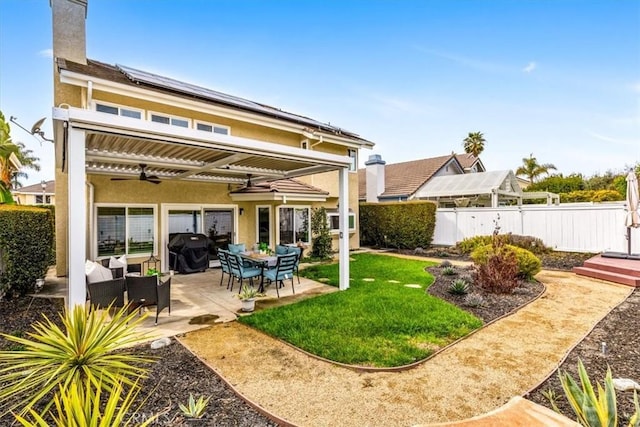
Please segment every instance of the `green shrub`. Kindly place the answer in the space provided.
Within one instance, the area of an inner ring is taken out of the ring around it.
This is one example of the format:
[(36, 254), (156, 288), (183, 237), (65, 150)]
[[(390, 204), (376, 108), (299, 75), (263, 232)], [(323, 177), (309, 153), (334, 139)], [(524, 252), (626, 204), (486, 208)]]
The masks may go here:
[(475, 264), (482, 265), (487, 263), (489, 256), (505, 252), (513, 254), (516, 260), (517, 266), (517, 273), (521, 278), (530, 279), (541, 270), (541, 260), (529, 251), (512, 245), (501, 245), (497, 251), (492, 244), (477, 247), (472, 253), (471, 256)]
[(615, 190), (583, 190), (579, 191), (575, 191), (560, 194), (560, 200), (562, 203), (579, 202), (594, 202), (617, 201), (624, 200), (625, 196), (617, 191)]
[[(537, 255), (550, 252), (551, 248), (547, 247), (541, 239), (532, 236), (516, 235), (509, 233), (496, 236), (496, 238), (500, 240), (501, 243), (516, 246), (528, 250)], [(460, 242), (458, 242), (456, 246), (461, 253), (468, 254), (472, 253), (477, 247), (492, 244), (494, 236), (488, 235), (467, 238)]]
[(52, 259), (53, 237), (53, 224), (50, 210), (32, 207), (0, 205), (0, 251), (2, 258), (3, 271), (0, 277), (0, 290), (8, 291), (23, 295), (34, 291), (36, 279), (44, 277)]
[(326, 210), (323, 206), (312, 210), (311, 219), (312, 247), (311, 256), (318, 259), (328, 259), (332, 257), (332, 238), (328, 223)]
[(361, 245), (366, 246), (388, 247), (402, 249), (411, 249), (419, 247), (429, 247), (432, 241), (435, 225), (436, 204), (428, 201), (413, 201), (409, 202), (375, 203), (360, 203), (359, 213)]
[(477, 247), (486, 245), (492, 242), (492, 235), (483, 235), (481, 236), (476, 236), (464, 239), (456, 244), (459, 251), (464, 254), (469, 254), (473, 252)]

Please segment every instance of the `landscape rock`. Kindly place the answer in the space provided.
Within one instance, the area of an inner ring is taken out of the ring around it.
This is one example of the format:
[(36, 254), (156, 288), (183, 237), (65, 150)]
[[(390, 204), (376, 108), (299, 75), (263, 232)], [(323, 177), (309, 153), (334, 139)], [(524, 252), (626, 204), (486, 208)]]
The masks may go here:
[(171, 345), (172, 342), (170, 338), (166, 337), (153, 341), (150, 346), (151, 350), (156, 350)]
[(640, 384), (631, 379), (621, 378), (613, 378), (613, 384), (615, 389), (621, 391), (627, 391), (640, 390)]

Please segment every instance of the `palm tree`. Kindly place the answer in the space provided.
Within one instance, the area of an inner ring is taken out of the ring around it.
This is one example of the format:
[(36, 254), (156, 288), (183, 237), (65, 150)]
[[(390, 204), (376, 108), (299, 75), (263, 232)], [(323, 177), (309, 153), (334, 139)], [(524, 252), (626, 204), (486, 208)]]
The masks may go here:
[(16, 172), (14, 167), (9, 160), (12, 154), (18, 155), (19, 151), (19, 147), (11, 141), (10, 132), (10, 128), (1, 111), (0, 112), (0, 203), (13, 203), (13, 199), (10, 191), (13, 174)]
[(516, 171), (516, 175), (521, 176), (527, 177), (532, 185), (540, 175), (548, 174), (550, 170), (558, 170), (554, 165), (549, 163), (545, 164), (539, 164), (537, 160), (534, 156), (532, 152), (528, 158), (522, 158), (523, 165), (519, 167)]
[(23, 169), (31, 169), (37, 172), (41, 170), (39, 163), (38, 163), (40, 159), (34, 155), (32, 150), (26, 148), (23, 142), (17, 142), (18, 150), (16, 153), (16, 155), (22, 166), (21, 170), (14, 172), (12, 179), (12, 188), (15, 190), (23, 186), (19, 179), (21, 178), (28, 179), (29, 175)]
[(468, 136), (463, 140), (465, 152), (474, 156), (477, 157), (484, 151), (485, 140), (482, 132), (469, 132)]

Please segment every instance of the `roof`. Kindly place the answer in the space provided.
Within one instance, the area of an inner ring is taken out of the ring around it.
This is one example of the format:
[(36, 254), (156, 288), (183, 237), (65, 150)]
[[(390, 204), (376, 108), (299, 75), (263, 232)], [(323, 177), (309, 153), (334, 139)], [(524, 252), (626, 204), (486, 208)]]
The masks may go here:
[[(14, 193), (29, 193), (42, 194), (43, 190), (42, 187), (42, 183), (37, 183), (39, 184), (35, 184), (18, 188), (18, 189), (14, 190)], [(45, 194), (55, 194), (55, 180), (45, 181)]]
[(277, 108), (195, 85), (122, 65), (112, 65), (87, 58), (87, 65), (73, 62), (59, 57), (57, 63), (59, 68), (68, 71), (131, 86), (144, 87), (148, 89), (191, 99), (196, 99), (210, 103), (242, 111), (247, 111), (271, 118), (275, 118), (289, 122), (308, 126), (308, 131), (312, 133), (316, 130), (327, 132), (342, 137), (347, 138), (368, 146), (373, 146), (373, 143), (350, 131), (303, 116), (287, 112)]
[(479, 163), (482, 169), (478, 172), (484, 172), (485, 170), (484, 166), (481, 161), (479, 157), (477, 157), (470, 153), (464, 153), (462, 154), (456, 154), (456, 158), (463, 168), (466, 171), (470, 170), (474, 165), (474, 164)]
[(469, 174), (438, 176), (431, 179), (420, 191), (416, 196), (424, 198), (447, 197), (472, 196), (496, 192), (512, 194), (519, 194), (521, 191), (514, 174), (511, 170), (504, 170), (500, 171), (481, 172)]
[[(405, 197), (409, 196), (416, 192), (423, 184), (431, 179), (435, 173), (445, 166), (448, 162), (452, 160), (459, 164), (455, 154), (448, 155), (385, 165), (385, 191), (379, 196), (380, 198)], [(366, 199), (366, 168), (358, 170), (359, 186), (359, 199)]]
[(229, 194), (246, 194), (269, 193), (305, 194), (310, 195), (328, 195), (329, 193), (316, 187), (307, 184), (294, 179), (283, 179), (274, 181), (259, 183), (244, 187), (238, 190), (233, 191)]

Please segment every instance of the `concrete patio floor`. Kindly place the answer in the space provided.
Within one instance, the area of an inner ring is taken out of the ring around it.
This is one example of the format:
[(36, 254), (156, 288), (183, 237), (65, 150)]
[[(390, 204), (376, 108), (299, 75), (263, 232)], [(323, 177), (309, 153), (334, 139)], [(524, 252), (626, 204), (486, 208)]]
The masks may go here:
[[(176, 274), (172, 276), (171, 289), (171, 315), (166, 308), (159, 314), (158, 324), (154, 326), (155, 316), (155, 306), (149, 307), (147, 317), (139, 328), (141, 332), (148, 333), (151, 339), (178, 335), (204, 327), (213, 323), (227, 322), (232, 321), (243, 314), (241, 310), (241, 302), (237, 296), (239, 287), (237, 280), (232, 291), (226, 289), (227, 274), (220, 287), (221, 273), (220, 268), (211, 268), (202, 273), (184, 274)], [(315, 295), (337, 291), (339, 289), (302, 277), (298, 278), (294, 277), (295, 294), (292, 293), (291, 281), (285, 281), (285, 286), (279, 289), (280, 299), (276, 295), (276, 289), (273, 283), (265, 287), (265, 297), (261, 297), (256, 300), (256, 310), (295, 302)], [(67, 297), (67, 278), (55, 277), (55, 270), (51, 270), (47, 276), (43, 290), (35, 296), (42, 297)]]

